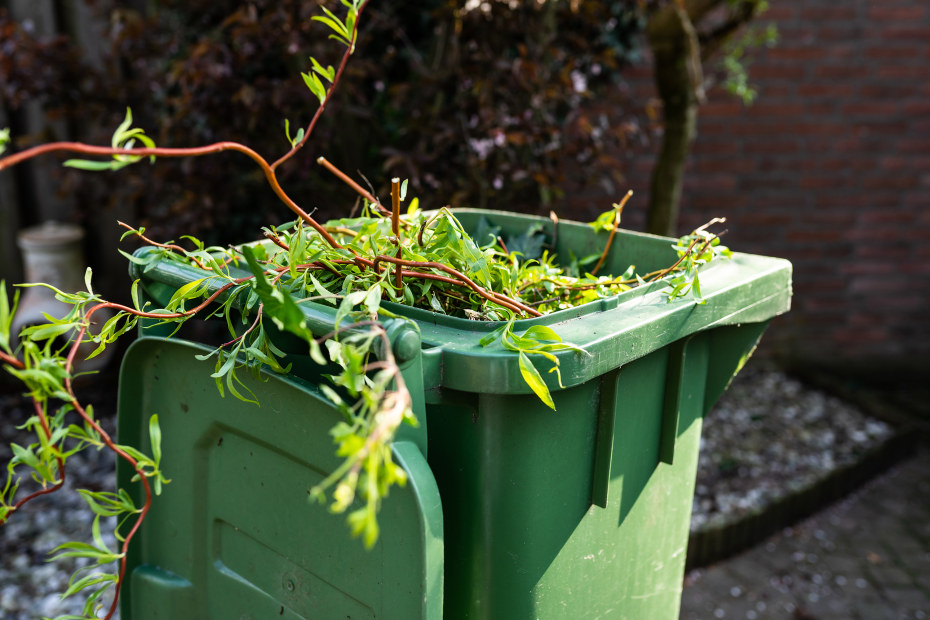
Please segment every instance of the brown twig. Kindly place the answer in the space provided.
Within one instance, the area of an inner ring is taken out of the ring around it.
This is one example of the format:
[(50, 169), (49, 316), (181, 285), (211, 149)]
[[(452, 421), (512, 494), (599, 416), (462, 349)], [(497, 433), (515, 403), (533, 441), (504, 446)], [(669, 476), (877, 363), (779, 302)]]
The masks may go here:
[[(55, 492), (63, 486), (66, 480), (66, 471), (64, 461), (59, 455), (56, 459), (59, 478), (53, 486), (40, 489), (22, 498), (15, 503), (0, 520), (0, 525), (4, 524), (10, 516), (30, 501), (40, 496)], [(37, 399), (33, 398), (32, 401), (43, 432), (47, 440), (50, 441), (52, 437), (51, 430), (48, 424), (46, 415)], [(8, 356), (1, 354), (3, 361), (7, 361)]]
[(264, 232), (264, 236), (276, 245), (286, 251), (290, 251), (290, 247), (282, 241), (278, 235), (273, 233), (269, 231)]
[[(459, 271), (443, 263), (403, 260), (381, 254), (375, 257), (373, 266), (377, 269), (378, 262), (387, 262), (407, 267), (434, 269), (450, 274), (454, 278), (453, 283), (467, 286), (487, 300), (520, 313), (526, 313), (535, 316), (543, 316), (538, 311), (518, 301), (501, 294), (483, 288)], [(408, 272), (404, 274), (420, 276), (426, 275), (419, 272)]]
[(597, 263), (591, 272), (592, 275), (595, 275), (602, 265), (606, 258), (617, 230), (619, 226), (623, 209), (625, 205), (633, 193), (630, 189), (618, 205), (615, 205), (615, 211), (614, 222), (604, 249)]
[(349, 58), (354, 51), (358, 32), (359, 19), (369, 0), (364, 0), (357, 10), (355, 23), (351, 35), (351, 39), (342, 57), (326, 95), (305, 130), (303, 138), (286, 153), (269, 166), (273, 172), (282, 164), (292, 157), (305, 145), (313, 131), (319, 119), (322, 115), (342, 75)]
[[(194, 262), (201, 270), (212, 271), (212, 269), (206, 266), (195, 257), (189, 256), (184, 248), (176, 244), (163, 244), (150, 239), (144, 235), (138, 230), (121, 221), (117, 221), (118, 225), (130, 231), (147, 244), (151, 246), (169, 250), (180, 253), (190, 260)], [(222, 262), (224, 267), (236, 259), (230, 258)]]
[(392, 212), (385, 207), (370, 193), (324, 157), (320, 156), (317, 160), (317, 163), (323, 166), (343, 182), (348, 185), (371, 204), (377, 208), (383, 215), (390, 215)]
[[(392, 199), (392, 231), (395, 237), (396, 251), (396, 259), (402, 259), (402, 241), (400, 235), (400, 228), (399, 224), (400, 216), (400, 178), (393, 178), (391, 191)], [(398, 264), (395, 269), (395, 288), (402, 294), (403, 290), (402, 267)]]
[(237, 142), (223, 141), (200, 147), (184, 148), (165, 147), (137, 148), (131, 149), (95, 146), (77, 142), (64, 141), (44, 144), (14, 154), (0, 160), (0, 170), (4, 169), (44, 154), (56, 152), (68, 152), (86, 155), (109, 156), (118, 155), (140, 157), (154, 156), (159, 157), (197, 157), (227, 151), (235, 151), (247, 155), (261, 168), (272, 190), (285, 205), (300, 218), (320, 233), (331, 246), (337, 249), (342, 247), (322, 226), (296, 203), (282, 188), (277, 178), (275, 171), (262, 156), (249, 147)]

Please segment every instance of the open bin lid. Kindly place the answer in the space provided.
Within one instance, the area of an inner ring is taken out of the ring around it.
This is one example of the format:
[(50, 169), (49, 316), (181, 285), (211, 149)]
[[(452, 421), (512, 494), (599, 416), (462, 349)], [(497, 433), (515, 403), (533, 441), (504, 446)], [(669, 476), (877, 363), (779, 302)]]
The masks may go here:
[[(373, 550), (366, 551), (361, 541), (351, 538), (343, 515), (331, 514), (327, 507), (310, 501), (306, 491), (339, 465), (329, 431), (343, 416), (314, 384), (262, 371), (260, 380), (243, 371), (242, 379), (260, 402), (259, 406), (220, 394), (210, 377), (214, 362), (194, 358), (210, 349), (185, 341), (142, 338), (128, 350), (122, 366), (119, 396), (119, 441), (150, 452), (148, 422), (157, 413), (162, 435), (162, 466), (169, 483), (155, 502), (130, 550), (128, 574), (132, 574), (122, 601), (124, 617), (140, 620), (151, 618), (395, 618), (399, 620), (441, 617), (443, 561), (441, 504), (436, 484), (421, 452), (410, 441), (395, 442), (394, 455), (410, 476), (406, 486), (393, 488), (379, 515), (381, 535)], [(135, 489), (137, 506), (142, 504), (141, 489), (129, 482), (132, 472), (123, 465), (119, 471), (120, 486)]]

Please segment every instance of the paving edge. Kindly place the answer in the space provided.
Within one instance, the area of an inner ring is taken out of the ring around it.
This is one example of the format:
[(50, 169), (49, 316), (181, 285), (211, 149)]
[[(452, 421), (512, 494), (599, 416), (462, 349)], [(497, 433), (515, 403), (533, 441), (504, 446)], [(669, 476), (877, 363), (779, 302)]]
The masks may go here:
[(703, 567), (732, 556), (761, 542), (773, 534), (821, 510), (830, 504), (848, 495), (868, 481), (917, 452), (920, 434), (907, 427), (898, 429), (882, 443), (864, 452), (858, 460), (833, 470), (803, 488), (793, 490), (755, 511), (741, 515), (732, 521), (696, 530), (690, 533), (686, 561), (686, 570)]

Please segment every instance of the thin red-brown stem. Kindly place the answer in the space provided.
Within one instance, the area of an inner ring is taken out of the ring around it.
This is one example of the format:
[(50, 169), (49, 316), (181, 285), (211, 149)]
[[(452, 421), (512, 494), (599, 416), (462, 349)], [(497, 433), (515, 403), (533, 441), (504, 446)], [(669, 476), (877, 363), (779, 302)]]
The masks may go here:
[[(396, 258), (403, 259), (402, 246), (402, 241), (400, 235), (400, 178), (393, 178), (391, 191), (392, 199), (392, 231), (395, 237), (395, 241), (397, 249)], [(398, 265), (395, 269), (395, 286), (401, 293), (403, 290), (403, 281), (402, 266)]]
[[(443, 271), (457, 278), (457, 284), (464, 284), (486, 299), (520, 313), (526, 313), (536, 316), (543, 316), (540, 312), (506, 296), (485, 289), (474, 282), (464, 274), (457, 270), (442, 263), (414, 261), (399, 259), (382, 254), (374, 258), (375, 267), (380, 262), (387, 262), (408, 267), (423, 268), (429, 268)], [(410, 275), (425, 275), (414, 272)]]
[[(63, 459), (60, 456), (56, 458), (59, 475), (59, 479), (53, 486), (40, 489), (22, 498), (13, 505), (3, 518), (0, 518), (0, 525), (4, 524), (10, 516), (28, 502), (40, 496), (55, 492), (63, 486), (66, 480), (66, 471)], [(47, 418), (38, 400), (32, 399), (36, 414), (40, 421), (40, 424), (47, 440), (51, 441), (51, 431), (47, 421)], [(7, 356), (0, 354), (6, 362)]]
[[(691, 254), (699, 239), (694, 239), (689, 245), (679, 259), (671, 266), (667, 268), (645, 274), (644, 279), (649, 278), (656, 280), (660, 279), (677, 268), (686, 257)], [(721, 233), (709, 237), (701, 246), (697, 254), (699, 255), (705, 251), (708, 245), (725, 233)], [(725, 221), (725, 218), (715, 218), (694, 231), (697, 232), (705, 229), (712, 224)]]
[(86, 155), (109, 156), (117, 155), (146, 157), (150, 156), (163, 157), (197, 157), (231, 150), (247, 155), (261, 168), (271, 189), (289, 209), (318, 232), (333, 247), (338, 249), (342, 247), (320, 224), (290, 198), (278, 181), (275, 171), (262, 156), (252, 149), (240, 143), (228, 141), (219, 142), (204, 146), (187, 148), (175, 147), (159, 147), (130, 149), (95, 146), (77, 142), (64, 141), (43, 144), (9, 156), (0, 160), (0, 170), (44, 154), (56, 152), (68, 152)]
[(510, 253), (502, 237), (501, 236), (497, 236), (497, 240), (502, 249), (504, 253), (504, 254), (509, 255)]
[(14, 368), (21, 369), (25, 368), (23, 362), (16, 358), (1, 351), (0, 351), (0, 363), (11, 364)]
[[(404, 409), (411, 403), (411, 397), (399, 368), (394, 358), (389, 339), (383, 325), (376, 321), (360, 321), (348, 327), (340, 328), (320, 337), (316, 341), (321, 343), (344, 331), (361, 326), (370, 326), (377, 331), (379, 336), (383, 343), (384, 359), (381, 363), (386, 368), (392, 368), (396, 386), (392, 393), (386, 394), (382, 402), (390, 402), (391, 407), (383, 410), (379, 413), (380, 421), (368, 437), (360, 450), (353, 456), (354, 462), (350, 471), (357, 473), (360, 469), (364, 460), (370, 452), (372, 448), (389, 430), (397, 428), (402, 421)], [(373, 367), (377, 362), (368, 365)]]
[(169, 314), (160, 314), (139, 311), (120, 304), (109, 302), (102, 302), (89, 309), (66, 358), (65, 367), (66, 375), (64, 386), (71, 398), (70, 405), (100, 437), (104, 444), (133, 468), (143, 484), (145, 501), (134, 524), (123, 540), (119, 573), (115, 587), (114, 600), (104, 620), (110, 619), (116, 611), (121, 588), (124, 581), (128, 557), (128, 548), (131, 541), (141, 526), (151, 506), (152, 500), (151, 488), (145, 473), (136, 460), (117, 445), (106, 431), (91, 417), (87, 413), (75, 396), (70, 376), (77, 353), (86, 333), (91, 318), (97, 311), (108, 308), (129, 313), (139, 317), (162, 319), (191, 316), (205, 308), (224, 292), (235, 285), (248, 280), (251, 276), (228, 283), (219, 289), (191, 310)]
[(350, 44), (346, 48), (327, 93), (305, 130), (303, 138), (290, 150), (269, 166), (273, 172), (282, 164), (291, 158), (305, 145), (308, 140), (331, 98), (347, 64), (348, 60), (354, 51), (357, 39), (358, 27), (361, 15), (369, 1), (365, 0), (359, 7), (356, 14), (356, 19), (351, 36)]
[(289, 246), (284, 243), (277, 235), (270, 232), (265, 232), (264, 236), (274, 243), (276, 245), (286, 251), (290, 250)]
[[(176, 244), (163, 244), (150, 239), (134, 228), (120, 221), (117, 221), (118, 225), (132, 232), (144, 242), (148, 245), (177, 252), (194, 262), (201, 270), (212, 271), (212, 269), (206, 266), (195, 257), (187, 256), (187, 250)], [(235, 259), (229, 258), (223, 262), (223, 266), (227, 265)]]
[(595, 275), (605, 261), (612, 244), (612, 242), (619, 226), (623, 209), (629, 199), (633, 193), (630, 189), (615, 209), (614, 222), (604, 249), (598, 261), (590, 274)]
[[(259, 303), (256, 313), (255, 319), (248, 329), (239, 336), (232, 340), (222, 344), (217, 348), (221, 349), (234, 344), (238, 341), (242, 339), (257, 328), (261, 320), (263, 312), (263, 305)], [(283, 274), (278, 274), (278, 277)]]
[(336, 166), (321, 156), (317, 158), (317, 163), (321, 165), (350, 187), (371, 204), (377, 208), (383, 214), (388, 216), (392, 212), (382, 205), (374, 196)]

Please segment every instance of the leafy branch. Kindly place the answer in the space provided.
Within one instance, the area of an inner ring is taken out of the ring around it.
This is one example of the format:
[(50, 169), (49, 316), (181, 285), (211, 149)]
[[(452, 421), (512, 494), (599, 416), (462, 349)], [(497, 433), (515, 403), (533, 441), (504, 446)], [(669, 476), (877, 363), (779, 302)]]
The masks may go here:
[[(193, 237), (163, 243), (147, 238), (144, 230), (121, 225), (152, 248), (146, 255), (123, 255), (146, 271), (167, 260), (197, 269), (198, 276), (178, 288), (162, 308), (143, 305), (137, 281), (132, 288), (132, 307), (105, 301), (92, 290), (89, 271), (84, 292), (55, 291), (56, 298), (72, 307), (65, 317), (9, 333), (17, 297), (10, 301), (0, 285), (0, 366), (25, 384), (36, 411), (27, 424), (37, 440), (28, 446), (16, 446), (0, 496), (0, 524), (31, 499), (58, 490), (65, 482), (67, 459), (81, 449), (109, 449), (130, 464), (145, 493), (142, 506), (135, 505), (124, 488), (111, 493), (79, 491), (94, 513), (93, 544), (73, 542), (58, 547), (55, 558), (84, 557), (91, 563), (73, 576), (65, 595), (91, 589), (83, 614), (95, 618), (104, 593), (112, 588), (115, 596), (106, 618), (113, 616), (125, 576), (127, 551), (163, 484), (169, 483), (161, 469), (160, 431), (156, 415), (148, 422), (152, 455), (113, 441), (75, 394), (71, 378), (80, 345), (94, 343), (96, 356), (144, 319), (177, 326), (196, 316), (225, 320), (231, 339), (198, 359), (216, 359), (212, 376), (220, 394), (255, 402), (241, 374), (267, 368), (284, 374), (290, 370), (285, 353), (275, 344), (272, 327), (299, 336), (313, 362), (338, 369), (321, 389), (345, 416), (331, 431), (341, 464), (309, 493), (312, 500), (330, 503), (330, 510), (346, 514), (352, 532), (370, 548), (380, 536), (376, 514), (392, 486), (406, 483), (406, 473), (392, 460), (391, 443), (402, 424), (416, 424), (411, 399), (380, 318), (391, 315), (381, 303), (394, 302), (470, 319), (502, 322), (479, 343), (515, 352), (523, 380), (548, 407), (555, 408), (551, 393), (533, 359), (546, 362), (560, 385), (559, 352), (586, 353), (545, 326), (535, 325), (517, 335), (514, 321), (619, 293), (649, 280), (666, 279), (671, 289), (668, 299), (700, 294), (699, 267), (729, 252), (704, 227), (677, 242), (678, 261), (669, 268), (638, 277), (632, 265), (620, 277), (596, 275), (606, 258), (629, 194), (594, 225), (610, 235), (601, 253), (561, 268), (555, 261), (533, 229), (505, 244), (498, 234), (471, 236), (448, 208), (425, 214), (412, 203), (405, 216), (399, 213), (407, 183), (393, 180), (390, 209), (322, 157), (318, 162), (354, 188), (363, 198), (363, 215), (320, 223), (297, 204), (278, 182), (277, 169), (305, 146), (336, 87), (357, 41), (358, 20), (368, 0), (340, 0), (347, 11), (344, 20), (326, 8), (316, 17), (346, 49), (337, 67), (325, 66), (312, 57), (302, 80), (320, 104), (311, 121), (292, 136), (289, 120), (284, 123), (289, 150), (272, 162), (244, 144), (226, 141), (198, 147), (159, 147), (139, 128), (133, 127), (131, 110), (115, 130), (109, 147), (72, 142), (48, 143), (0, 158), (0, 170), (44, 154), (62, 152), (107, 159), (68, 159), (65, 165), (91, 171), (115, 171), (148, 158), (204, 156), (229, 150), (245, 154), (260, 168), (273, 192), (298, 219), (282, 226), (265, 229), (266, 242), (234, 248), (209, 247)], [(300, 304), (311, 301), (332, 305), (335, 323), (329, 334), (312, 333)], [(109, 550), (100, 534), (100, 517), (117, 517), (119, 549)], [(94, 316), (105, 309), (114, 315), (91, 332)], [(38, 488), (19, 498), (21, 481), (30, 477)], [(120, 563), (116, 575), (98, 571), (114, 561)], [(9, 141), (9, 131), (0, 131), (0, 153)], [(581, 267), (598, 259), (592, 271), (581, 275)]]

